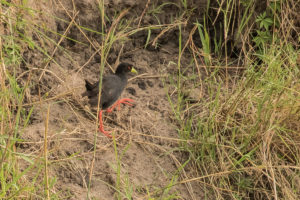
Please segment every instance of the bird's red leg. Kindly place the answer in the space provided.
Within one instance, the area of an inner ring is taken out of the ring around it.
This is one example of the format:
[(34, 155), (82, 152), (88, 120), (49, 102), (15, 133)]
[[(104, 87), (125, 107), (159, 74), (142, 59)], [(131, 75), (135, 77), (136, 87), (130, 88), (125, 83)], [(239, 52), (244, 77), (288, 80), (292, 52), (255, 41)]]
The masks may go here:
[(112, 112), (115, 107), (118, 106), (119, 111), (120, 109), (120, 104), (126, 104), (130, 106), (132, 106), (134, 105), (128, 102), (134, 102), (134, 101), (133, 99), (125, 98), (123, 99), (121, 99), (117, 101), (114, 105), (107, 109), (107, 112)]
[(110, 132), (104, 130), (103, 125), (102, 116), (102, 112), (104, 111), (100, 110), (99, 115), (99, 131), (103, 133), (105, 135), (110, 138), (111, 138), (113, 137), (109, 134)]

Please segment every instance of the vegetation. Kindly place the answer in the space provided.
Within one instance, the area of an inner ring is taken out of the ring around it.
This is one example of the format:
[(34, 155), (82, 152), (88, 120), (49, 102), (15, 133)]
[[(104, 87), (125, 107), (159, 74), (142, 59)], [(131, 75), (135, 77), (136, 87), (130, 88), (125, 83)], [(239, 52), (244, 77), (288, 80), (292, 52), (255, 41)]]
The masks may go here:
[[(300, 106), (299, 29), (296, 15), (300, 7), (296, 0), (284, 0), (266, 1), (265, 8), (261, 12), (257, 1), (209, 1), (201, 13), (194, 1), (182, 0), (176, 3), (172, 2), (149, 1), (140, 17), (151, 17), (156, 24), (145, 25), (125, 17), (129, 10), (118, 11), (111, 20), (103, 1), (99, 1), (99, 13), (102, 23), (101, 32), (78, 26), (82, 30), (99, 35), (103, 39), (99, 47), (92, 47), (101, 53), (100, 78), (102, 76), (105, 65), (114, 45), (128, 41), (129, 37), (141, 32), (148, 32), (144, 48), (153, 47), (159, 49), (161, 45), (159, 39), (171, 32), (178, 36), (177, 71), (161, 81), (172, 83), (164, 85), (174, 116), (174, 123), (178, 128), (180, 145), (175, 150), (184, 153), (187, 157), (164, 188), (158, 188), (154, 191), (147, 188), (145, 199), (181, 199), (180, 194), (170, 191), (172, 187), (179, 184), (199, 183), (205, 199), (300, 199)], [(55, 186), (58, 177), (48, 175), (48, 166), (55, 163), (48, 162), (47, 129), (49, 118), (49, 108), (45, 119), (44, 146), (43, 151), (34, 154), (17, 150), (23, 141), (20, 136), (23, 130), (28, 127), (35, 104), (30, 104), (28, 89), (37, 84), (32, 81), (30, 73), (26, 70), (27, 62), (23, 54), (25, 48), (35, 51), (45, 59), (44, 63), (50, 63), (53, 57), (46, 48), (50, 46), (61, 48), (60, 43), (51, 38), (60, 34), (47, 29), (47, 25), (28, 20), (28, 16), (37, 17), (41, 12), (27, 6), (27, 0), (19, 3), (4, 0), (0, 2), (0, 118), (1, 123), (0, 146), (0, 199), (41, 199), (45, 198), (54, 199), (69, 198), (66, 194), (62, 194)], [(127, 174), (121, 172), (123, 156), (130, 146), (120, 151), (114, 139), (113, 144), (117, 164), (111, 166), (116, 174), (115, 185), (105, 183), (115, 190), (117, 199), (133, 199), (133, 189)], [(176, 8), (177, 12), (169, 24), (161, 23), (160, 18), (168, 7)], [(194, 171), (194, 177), (183, 179), (179, 178), (187, 166)], [(45, 102), (49, 91), (39, 94), (39, 103)], [(97, 148), (97, 138), (95, 133), (93, 154), (95, 159)], [(182, 59), (186, 56), (190, 58), (188, 66), (182, 64)], [(62, 37), (74, 42), (80, 42), (64, 35)], [(39, 66), (42, 73), (50, 72)], [(167, 67), (175, 64), (170, 62)]]

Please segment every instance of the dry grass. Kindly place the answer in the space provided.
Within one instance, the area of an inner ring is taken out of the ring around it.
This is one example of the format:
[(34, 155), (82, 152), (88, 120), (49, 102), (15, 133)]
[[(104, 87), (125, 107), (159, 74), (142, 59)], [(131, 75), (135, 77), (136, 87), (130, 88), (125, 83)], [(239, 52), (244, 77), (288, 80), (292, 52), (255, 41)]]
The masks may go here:
[[(272, 44), (266, 42), (263, 47), (253, 45), (250, 33), (255, 31), (255, 23), (251, 24), (241, 32), (243, 40), (243, 50), (250, 49), (254, 54), (244, 51), (246, 63), (250, 63), (240, 76), (230, 76), (226, 67), (225, 73), (220, 73), (219, 69), (211, 68), (206, 69), (218, 73), (203, 80), (199, 77), (201, 89), (200, 94), (201, 99), (196, 103), (185, 99), (185, 86), (181, 91), (178, 85), (178, 95), (182, 98), (176, 106), (182, 109), (174, 113), (180, 125), (180, 134), (183, 139), (198, 141), (200, 143), (189, 143), (183, 142), (183, 146), (190, 154), (194, 161), (194, 169), (199, 176), (182, 182), (198, 181), (202, 185), (207, 198), (226, 199), (298, 199), (300, 194), (299, 182), (300, 126), (299, 64), (296, 60), (299, 54), (296, 38), (292, 36), (291, 32), (298, 33), (299, 29), (292, 25), (294, 9), (300, 6), (292, 1), (290, 6), (283, 5), (280, 12), (275, 12), (274, 19), (285, 19), (280, 25), (276, 32), (272, 32), (273, 38)], [(191, 36), (188, 42), (191, 44), (196, 65), (196, 55), (200, 54), (195, 46)], [(193, 81), (188, 76), (182, 79)], [(234, 36), (229, 33), (228, 37)]]
[[(59, 154), (59, 144), (61, 140), (81, 140), (78, 135), (84, 135), (78, 127), (70, 127), (67, 134), (62, 132), (52, 136), (48, 134), (49, 109), (45, 117), (44, 142), (21, 141), (19, 133), (28, 126), (35, 104), (44, 105), (55, 100), (65, 101), (76, 118), (80, 119), (74, 105), (74, 97), (70, 97), (68, 93), (56, 94), (41, 83), (38, 98), (32, 99), (29, 91), (34, 83), (31, 76), (34, 70), (39, 72), (38, 80), (42, 80), (45, 73), (50, 73), (53, 79), (64, 82), (57, 73), (48, 69), (50, 62), (56, 62), (53, 58), (72, 26), (80, 30), (95, 52), (83, 66), (76, 66), (77, 72), (81, 71), (96, 54), (101, 54), (100, 77), (114, 44), (126, 40), (132, 35), (147, 30), (149, 34), (145, 46), (149, 45), (158, 46), (159, 40), (169, 33), (178, 29), (179, 50), (175, 76), (170, 75), (171, 82), (169, 99), (174, 115), (174, 124), (178, 126), (179, 138), (172, 138), (156, 136), (130, 131), (130, 135), (149, 137), (178, 144), (180, 151), (189, 158), (181, 163), (172, 149), (165, 149), (154, 143), (133, 139), (134, 143), (145, 144), (165, 154), (174, 162), (177, 169), (165, 187), (147, 192), (143, 199), (153, 199), (160, 195), (161, 199), (179, 199), (180, 195), (169, 190), (177, 184), (185, 184), (192, 199), (197, 199), (193, 182), (200, 186), (205, 199), (300, 199), (300, 166), (300, 103), (299, 42), (299, 21), (298, 12), (300, 4), (293, 0), (288, 2), (280, 1), (278, 5), (280, 9), (275, 11), (269, 10), (268, 16), (274, 23), (266, 30), (260, 29), (257, 19), (260, 13), (256, 13), (255, 4), (250, 3), (244, 7), (235, 1), (213, 5), (207, 9), (202, 24), (194, 19), (200, 17), (189, 6), (194, 6), (193, 1), (175, 4), (179, 10), (178, 17), (169, 24), (152, 24), (143, 28), (141, 21), (144, 17), (148, 16), (158, 19), (167, 4), (152, 6), (150, 0), (139, 17), (135, 27), (130, 20), (126, 21), (126, 10), (115, 16), (115, 20), (105, 33), (106, 12), (103, 0), (99, 6), (101, 15), (103, 40), (101, 44), (91, 40), (85, 33), (86, 30), (75, 22), (78, 12), (71, 14), (65, 9), (66, 15), (71, 19), (64, 33), (57, 42), (50, 40), (48, 36), (42, 37), (40, 33), (49, 32), (45, 27), (28, 20), (28, 16), (38, 14), (36, 10), (26, 9), (17, 3), (13, 4), (5, 1), (0, 4), (1, 21), (0, 28), (0, 82), (1, 86), (0, 107), (1, 130), (0, 141), (0, 198), (6, 199), (15, 198), (58, 199), (68, 196), (55, 187), (56, 178), (49, 174), (48, 167), (53, 164), (77, 173), (81, 173), (71, 159), (78, 159), (90, 154), (92, 161), (86, 168), (90, 175), (83, 184), (89, 193), (94, 167), (95, 157), (101, 150), (114, 147), (115, 171), (116, 176), (115, 185), (104, 183), (115, 190), (117, 199), (134, 197), (132, 186), (127, 175), (122, 172), (122, 156), (130, 146), (125, 146), (123, 152), (117, 147), (121, 146), (120, 137), (105, 146), (98, 145), (99, 135), (87, 141), (93, 148), (83, 153)], [(24, 68), (23, 52), (27, 49), (32, 49), (47, 58), (42, 67), (32, 67), (27, 72)], [(240, 49), (237, 59), (230, 58), (231, 51), (229, 41), (232, 37)], [(254, 42), (254, 38), (258, 39), (258, 31), (265, 32), (271, 36), (259, 44)], [(31, 145), (30, 151), (23, 153), (18, 150), (19, 145)], [(198, 91), (197, 99), (187, 99), (188, 91)], [(181, 65), (185, 56), (191, 58), (190, 66)], [(219, 30), (211, 29), (217, 24), (228, 24)], [(51, 142), (56, 145), (49, 153), (47, 144)], [(31, 40), (32, 35), (36, 36), (40, 46)], [(49, 161), (49, 154), (61, 156)], [(158, 29), (159, 33), (152, 37), (153, 31)], [(70, 137), (61, 139), (61, 133)], [(216, 12), (213, 19), (210, 12)], [(186, 168), (191, 172), (187, 175)], [(161, 164), (156, 164), (161, 169)]]

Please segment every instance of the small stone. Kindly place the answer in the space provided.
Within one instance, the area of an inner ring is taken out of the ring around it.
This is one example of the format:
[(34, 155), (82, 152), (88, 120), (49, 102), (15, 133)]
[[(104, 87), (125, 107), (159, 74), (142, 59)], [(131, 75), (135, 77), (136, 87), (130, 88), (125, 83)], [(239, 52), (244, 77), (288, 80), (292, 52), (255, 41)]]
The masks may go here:
[(136, 90), (134, 88), (130, 87), (125, 90), (130, 94), (134, 96), (136, 96)]
[(138, 83), (138, 87), (143, 90), (145, 90), (146, 89), (146, 85), (144, 81), (139, 81)]
[(154, 84), (149, 80), (147, 80), (147, 84), (149, 87), (153, 87)]

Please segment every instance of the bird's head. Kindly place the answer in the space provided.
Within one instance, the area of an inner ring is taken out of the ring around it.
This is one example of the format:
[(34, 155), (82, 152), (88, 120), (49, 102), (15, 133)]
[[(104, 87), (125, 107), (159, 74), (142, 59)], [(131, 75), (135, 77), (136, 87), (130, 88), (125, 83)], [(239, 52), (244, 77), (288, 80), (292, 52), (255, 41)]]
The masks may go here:
[(126, 63), (120, 63), (117, 68), (115, 73), (118, 74), (125, 74), (130, 72), (135, 73), (136, 73), (138, 72), (134, 69), (132, 64)]

